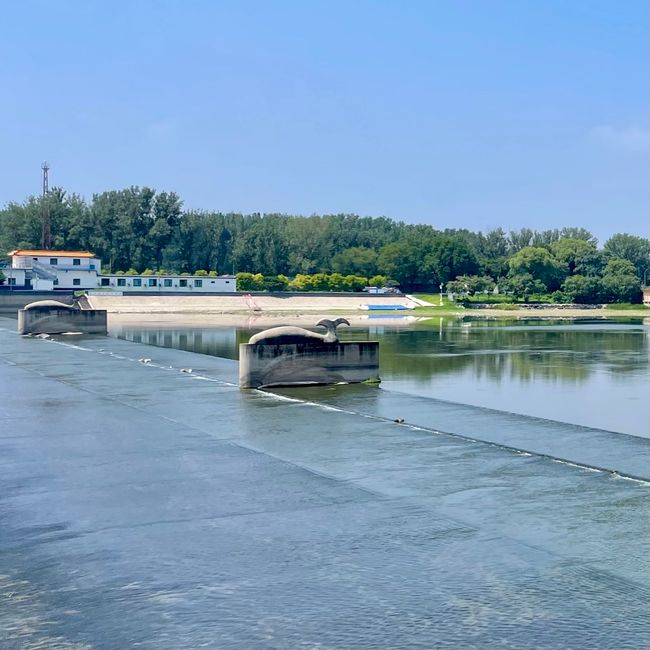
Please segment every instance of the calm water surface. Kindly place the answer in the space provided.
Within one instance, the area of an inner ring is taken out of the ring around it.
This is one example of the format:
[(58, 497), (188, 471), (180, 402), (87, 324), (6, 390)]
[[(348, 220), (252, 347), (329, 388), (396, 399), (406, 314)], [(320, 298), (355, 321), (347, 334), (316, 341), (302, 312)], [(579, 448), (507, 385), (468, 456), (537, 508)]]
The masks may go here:
[[(515, 321), (457, 320), (437, 318), (406, 326), (383, 324), (381, 319), (365, 328), (341, 328), (343, 339), (376, 339), (380, 341), (382, 389), (450, 401), (650, 438), (650, 403), (647, 398), (649, 371), (649, 326), (640, 320), (614, 321)], [(127, 340), (235, 359), (239, 345), (262, 328), (172, 327), (151, 323), (140, 325), (117, 325), (111, 334)]]

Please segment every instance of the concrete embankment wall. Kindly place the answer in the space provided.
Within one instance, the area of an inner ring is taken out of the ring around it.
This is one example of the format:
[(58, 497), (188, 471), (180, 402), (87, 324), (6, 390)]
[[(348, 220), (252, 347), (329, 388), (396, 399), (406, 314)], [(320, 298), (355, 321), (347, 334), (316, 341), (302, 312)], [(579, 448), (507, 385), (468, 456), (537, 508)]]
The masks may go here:
[(369, 305), (402, 306), (410, 308), (417, 307), (416, 303), (407, 296), (373, 295), (361, 293), (351, 294), (274, 294), (254, 295), (250, 299), (241, 294), (217, 295), (145, 295), (141, 296), (129, 295), (91, 295), (87, 298), (94, 309), (107, 309), (111, 313), (186, 313), (191, 314), (228, 313), (258, 311), (265, 312), (307, 312), (326, 313), (333, 310), (351, 311), (360, 310)]

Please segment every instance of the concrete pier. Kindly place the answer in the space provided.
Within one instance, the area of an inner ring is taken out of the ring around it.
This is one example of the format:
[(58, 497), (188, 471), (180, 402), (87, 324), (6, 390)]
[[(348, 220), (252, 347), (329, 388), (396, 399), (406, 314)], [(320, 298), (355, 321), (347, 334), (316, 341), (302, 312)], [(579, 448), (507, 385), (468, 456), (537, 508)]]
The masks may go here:
[[(648, 486), (486, 444), (391, 422), (404, 399), (364, 386), (303, 389), (280, 395), (239, 389), (236, 361), (100, 337), (37, 339), (17, 336), (15, 321), (0, 320), (0, 648), (64, 650), (114, 650), (137, 647), (176, 650), (180, 648), (404, 648), (640, 648), (649, 646), (647, 555)], [(473, 425), (478, 434), (489, 413), (482, 410)], [(435, 411), (419, 415), (435, 422)]]
[(330, 343), (311, 342), (273, 345), (255, 344), (240, 344), (239, 349), (240, 373), (240, 387), (245, 388), (257, 388), (263, 386), (281, 386), (301, 384), (322, 384), (357, 383), (372, 380), (379, 381), (379, 344), (375, 341), (349, 341)]
[(18, 334), (42, 333), (55, 334), (67, 332), (74, 332), (88, 334), (107, 334), (107, 310), (89, 310), (58, 308), (43, 306), (18, 310)]

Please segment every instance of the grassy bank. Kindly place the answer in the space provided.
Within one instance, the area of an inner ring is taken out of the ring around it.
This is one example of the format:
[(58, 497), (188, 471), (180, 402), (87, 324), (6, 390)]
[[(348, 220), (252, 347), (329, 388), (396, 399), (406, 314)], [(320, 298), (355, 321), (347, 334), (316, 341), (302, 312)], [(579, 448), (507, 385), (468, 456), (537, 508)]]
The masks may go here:
[(650, 307), (636, 304), (610, 304), (601, 309), (563, 309), (551, 306), (534, 309), (525, 308), (523, 304), (508, 302), (500, 302), (492, 308), (484, 309), (473, 309), (470, 305), (466, 306), (447, 300), (445, 296), (440, 307), (440, 294), (416, 294), (416, 297), (431, 303), (432, 307), (420, 307), (413, 310), (414, 315), (423, 316), (466, 316), (492, 318), (590, 318), (595, 319), (625, 317), (637, 317), (642, 318), (650, 316)]

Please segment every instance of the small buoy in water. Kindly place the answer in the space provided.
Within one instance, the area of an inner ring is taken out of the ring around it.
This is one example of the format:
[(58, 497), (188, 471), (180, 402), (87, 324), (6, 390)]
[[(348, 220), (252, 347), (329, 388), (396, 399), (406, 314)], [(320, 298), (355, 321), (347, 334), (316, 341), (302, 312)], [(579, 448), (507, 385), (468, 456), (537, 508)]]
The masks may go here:
[(151, 362), (151, 359), (149, 358), (142, 358), (138, 360), (140, 361), (139, 362), (146, 364)]
[(395, 421), (393, 422), (398, 423), (403, 423), (405, 422), (404, 418), (398, 418), (393, 420)]
[(191, 372), (192, 374), (192, 369), (190, 368), (183, 368), (182, 367), (181, 372), (190, 374)]

